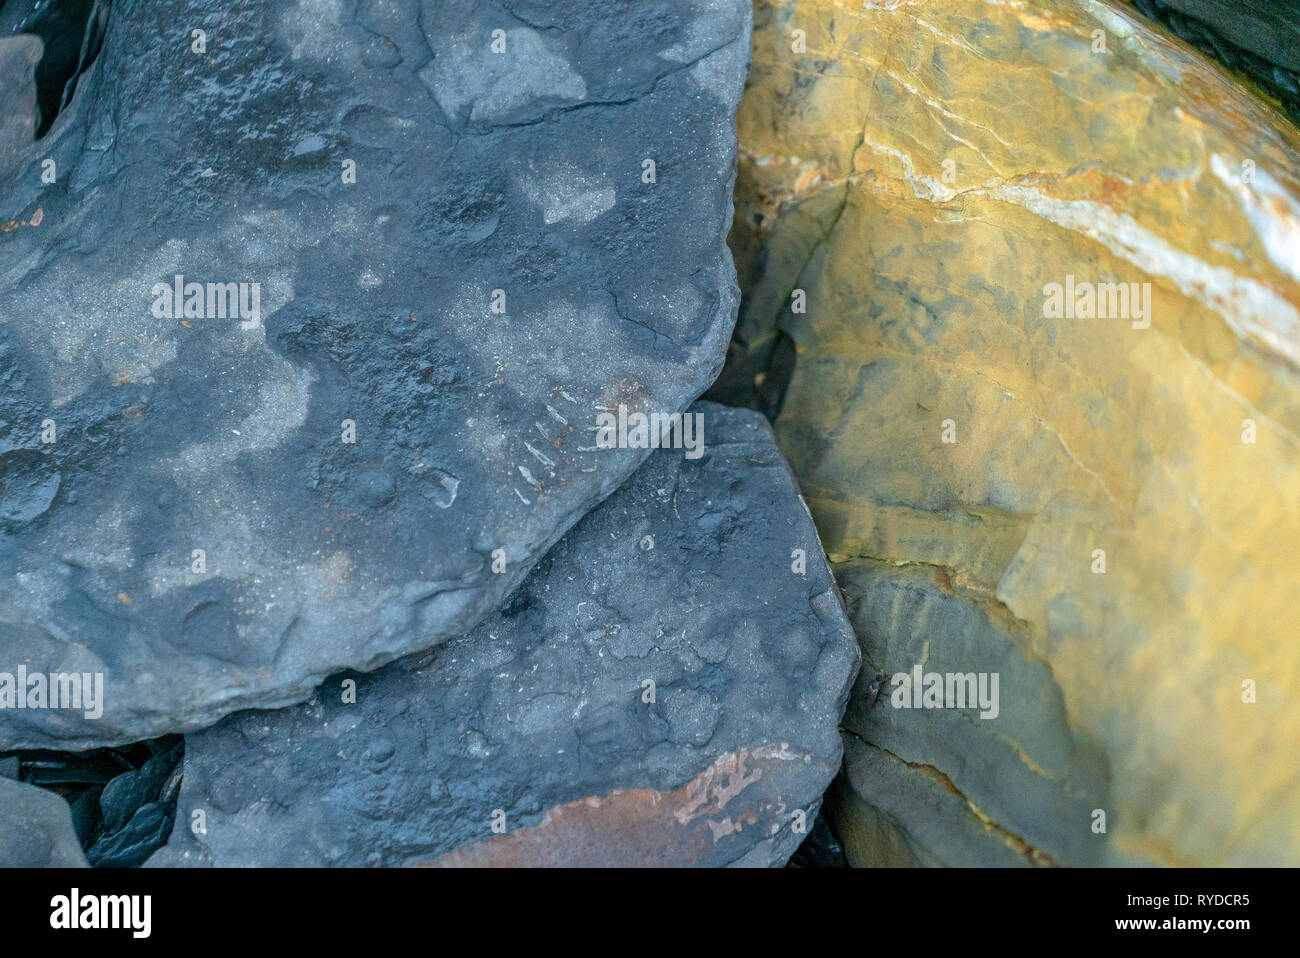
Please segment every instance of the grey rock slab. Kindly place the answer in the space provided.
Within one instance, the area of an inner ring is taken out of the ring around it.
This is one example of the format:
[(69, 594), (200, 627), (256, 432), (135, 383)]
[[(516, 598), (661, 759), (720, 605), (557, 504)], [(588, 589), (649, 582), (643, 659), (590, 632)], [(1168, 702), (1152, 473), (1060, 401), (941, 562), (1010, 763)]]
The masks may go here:
[(68, 804), (55, 793), (0, 776), (0, 867), (87, 867), (87, 862), (77, 838)]
[(441, 865), (780, 865), (812, 828), (823, 792), (841, 763), (838, 725), (858, 664), (858, 650), (808, 512), (759, 414), (700, 402), (692, 409), (704, 416), (705, 453), (695, 460), (674, 449), (659, 449), (625, 486), (568, 532), (505, 605), (470, 635), (372, 673), (332, 676), (307, 704), (284, 710), (242, 712), (187, 738), (174, 834), (150, 865), (284, 866)]
[[(203, 727), (238, 709), (295, 704), (335, 670), (370, 669), (466, 632), (498, 605), (562, 533), (631, 475), (648, 450), (594, 447), (595, 420), (603, 409), (680, 412), (716, 377), (733, 323), (738, 291), (727, 245), (735, 155), (734, 114), (748, 65), (750, 12), (744, 0), (544, 2), (254, 0), (218, 10), (197, 1), (121, 0), (111, 6), (101, 52), (50, 129), (0, 182), (0, 257), (0, 672), (103, 674), (103, 716), (70, 709), (0, 709), (0, 747), (84, 749)], [(57, 182), (43, 184), (41, 160), (54, 159)]]
[(37, 122), (36, 88), (33, 74), (44, 49), (39, 37), (24, 34), (15, 36), (0, 36), (0, 176), (4, 175), (34, 138)]

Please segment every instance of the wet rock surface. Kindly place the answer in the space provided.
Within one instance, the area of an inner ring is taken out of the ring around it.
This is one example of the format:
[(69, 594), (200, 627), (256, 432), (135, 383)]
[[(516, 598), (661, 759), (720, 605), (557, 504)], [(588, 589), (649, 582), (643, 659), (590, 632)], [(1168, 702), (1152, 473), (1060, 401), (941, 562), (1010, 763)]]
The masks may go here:
[(92, 721), (69, 709), (0, 710), (0, 748), (91, 748), (201, 727), (235, 710), (300, 702), (332, 671), (372, 668), (465, 632), (497, 606), (559, 535), (635, 470), (646, 450), (592, 448), (596, 417), (601, 410), (680, 411), (716, 376), (735, 314), (735, 276), (724, 240), (731, 213), (735, 110), (748, 58), (748, 5), (738, 0), (695, 3), (248, 2), (218, 13), (201, 3), (121, 0), (112, 4), (99, 53), (44, 137), (17, 153), (0, 187), (0, 658), (0, 671), (103, 673), (103, 717)]
[[(150, 865), (780, 865), (812, 829), (821, 795), (840, 765), (838, 722), (859, 658), (810, 517), (760, 415), (701, 403), (707, 451), (694, 461), (673, 448), (657, 451), (627, 484), (565, 536), (500, 610), (468, 636), (372, 673), (332, 676), (307, 704), (284, 710), (242, 712), (188, 737), (175, 832)], [(796, 572), (794, 550), (803, 550), (805, 566)]]
[[(1300, 259), (1300, 134), (1277, 113), (1200, 55), (1119, 5), (1063, 0), (874, 4), (849, 20), (831, 0), (767, 0), (756, 8), (753, 67), (739, 118), (741, 161), (732, 241), (745, 298), (727, 370), (709, 396), (764, 409), (805, 494), (844, 593), (865, 661), (844, 720), (847, 769), (827, 803), (851, 864), (1293, 865), (1300, 860), (1293, 763), (1279, 758), (1300, 748), (1300, 665), (1292, 626), (1300, 521)], [(986, 717), (948, 692), (948, 676), (999, 676), (999, 707)], [(945, 682), (937, 700), (914, 697), (931, 674)]]

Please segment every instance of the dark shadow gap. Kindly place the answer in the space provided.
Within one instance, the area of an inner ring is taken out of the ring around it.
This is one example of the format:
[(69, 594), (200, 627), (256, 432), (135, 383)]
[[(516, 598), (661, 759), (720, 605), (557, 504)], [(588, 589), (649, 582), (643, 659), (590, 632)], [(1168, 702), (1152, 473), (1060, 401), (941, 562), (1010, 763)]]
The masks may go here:
[(91, 867), (138, 867), (167, 842), (172, 828), (183, 768), (184, 740), (179, 734), (157, 739), (83, 752), (66, 752), (42, 749), (0, 752), (0, 775), (53, 792), (68, 802), (76, 835)]
[(45, 51), (35, 70), (39, 116), (35, 139), (46, 135), (61, 112), (71, 102), (79, 79), (92, 65), (100, 50), (105, 32), (110, 5), (109, 0), (6, 0), (0, 7), (0, 35), (27, 33), (41, 37)]

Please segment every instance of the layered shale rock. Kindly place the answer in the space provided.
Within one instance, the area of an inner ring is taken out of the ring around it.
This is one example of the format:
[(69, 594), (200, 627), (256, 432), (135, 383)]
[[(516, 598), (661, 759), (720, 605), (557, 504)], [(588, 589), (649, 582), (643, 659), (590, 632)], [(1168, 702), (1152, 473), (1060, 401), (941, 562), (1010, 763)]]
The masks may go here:
[(86, 867), (87, 861), (78, 842), (68, 804), (54, 793), (0, 775), (0, 867)]
[[(98, 867), (128, 867), (141, 864), (166, 841), (171, 831), (179, 785), (183, 744), (180, 736), (171, 736), (123, 747), (74, 752), (39, 750), (0, 753), (0, 774), (40, 789), (59, 800), (51, 808), (64, 810), (54, 817), (61, 821), (70, 812), (74, 841), (85, 854), (80, 863)], [(0, 821), (6, 813), (0, 807)]]
[(1149, 14), (1161, 14), (1170, 11), (1203, 25), (1228, 42), (1292, 73), (1300, 73), (1300, 4), (1295, 0), (1129, 0), (1136, 6)]
[(1300, 531), (1300, 135), (1206, 60), (1117, 7), (1081, 0), (851, 4), (820, 0), (766, 0), (758, 5), (750, 86), (740, 114), (741, 166), (733, 243), (747, 290), (729, 368), (714, 394), (767, 409), (815, 517), (864, 651), (864, 668), (846, 718), (847, 770), (835, 791), (836, 827), (854, 864), (1298, 864), (1300, 651), (1294, 623)]
[(1300, 0), (1128, 0), (1134, 7), (1196, 48), (1245, 76), (1281, 103), (1293, 120), (1300, 120)]
[(371, 674), (334, 676), (306, 704), (285, 710), (242, 712), (187, 738), (175, 833), (151, 865), (764, 865), (784, 863), (812, 827), (822, 794), (840, 764), (838, 724), (858, 663), (858, 651), (811, 520), (763, 418), (752, 412), (699, 403), (692, 412), (703, 417), (707, 452), (696, 460), (675, 449), (661, 449), (611, 498), (583, 520), (546, 556), (504, 608), (466, 637)]
[[(86, 748), (199, 727), (235, 710), (300, 702), (332, 671), (373, 668), (467, 631), (499, 603), (564, 531), (633, 472), (648, 450), (594, 446), (595, 420), (605, 410), (675, 412), (689, 404), (717, 374), (733, 322), (736, 290), (725, 234), (730, 221), (737, 103), (749, 53), (749, 10), (743, 0), (672, 2), (247, 2), (216, 12), (200, 2), (114, 2), (100, 53), (47, 133), (22, 151), (0, 190), (0, 677), (0, 747)], [(17, 676), (21, 665), (29, 681), (56, 673), (103, 679), (103, 701), (88, 709), (39, 707)]]

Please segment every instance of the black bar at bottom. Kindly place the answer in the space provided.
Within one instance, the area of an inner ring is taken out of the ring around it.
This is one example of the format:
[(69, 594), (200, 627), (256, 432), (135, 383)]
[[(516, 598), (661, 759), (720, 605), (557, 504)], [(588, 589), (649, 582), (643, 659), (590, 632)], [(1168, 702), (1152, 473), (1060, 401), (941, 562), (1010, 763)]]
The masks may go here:
[(1291, 906), (1294, 869), (1075, 870), (896, 870), (736, 872), (688, 871), (525, 871), (247, 870), (169, 871), (144, 869), (113, 871), (58, 870), (0, 872), (0, 934), (8, 947), (35, 939), (80, 937), (80, 943), (154, 941), (214, 945), (324, 944), (328, 947), (380, 944), (395, 935), (412, 934), (433, 948), (446, 947), (450, 932), (497, 947), (514, 935), (523, 945), (577, 948), (596, 936), (611, 945), (724, 945), (731, 950), (755, 932), (784, 927), (829, 950), (960, 939), (976, 945), (1028, 934), (1025, 944), (1131, 940), (1138, 945), (1170, 941), (1182, 947), (1194, 939), (1228, 948), (1255, 935), (1285, 933), (1296, 911)]

